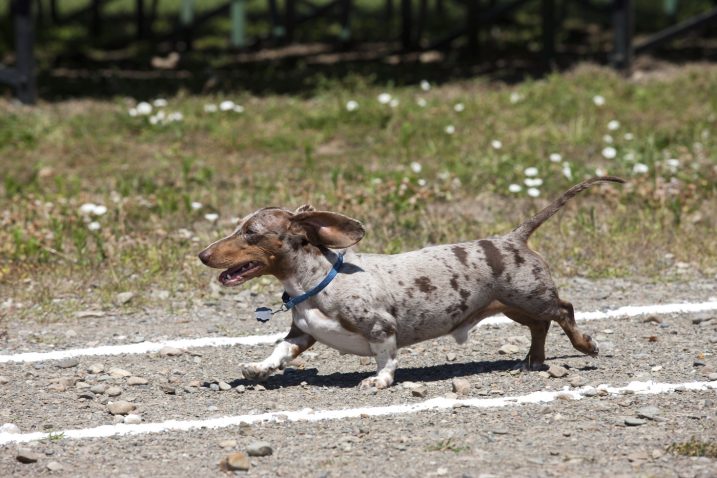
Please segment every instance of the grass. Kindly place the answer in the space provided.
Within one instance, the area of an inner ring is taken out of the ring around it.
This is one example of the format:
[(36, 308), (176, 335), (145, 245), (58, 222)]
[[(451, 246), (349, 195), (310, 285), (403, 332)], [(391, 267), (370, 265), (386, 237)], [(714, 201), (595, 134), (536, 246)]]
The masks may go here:
[[(154, 99), (72, 100), (26, 108), (0, 101), (0, 297), (39, 308), (21, 308), (18, 313), (32, 315), (110, 304), (116, 292), (131, 290), (139, 294), (125, 308), (145, 306), (153, 289), (208, 294), (212, 273), (195, 258), (204, 245), (230, 232), (236, 218), (268, 204), (295, 207), (306, 202), (360, 219), (369, 229), (361, 250), (394, 253), (431, 244), (467, 240), (508, 231), (573, 184), (599, 171), (628, 178), (628, 185), (598, 187), (580, 196), (537, 232), (532, 242), (560, 276), (582, 275), (590, 277), (645, 276), (661, 280), (677, 277), (675, 262), (688, 263), (691, 274), (713, 276), (717, 271), (714, 204), (717, 199), (717, 154), (714, 126), (717, 115), (717, 68), (700, 64), (651, 74), (639, 81), (627, 81), (606, 69), (590, 66), (513, 86), (471, 80), (451, 82), (425, 91), (415, 86), (378, 88), (361, 76), (323, 82), (307, 97), (237, 94), (230, 97), (177, 95), (162, 110), (182, 113), (182, 120), (151, 125), (150, 115), (129, 116), (137, 101)], [(537, 198), (527, 196), (525, 169), (535, 167), (542, 182)], [(228, 99), (243, 106), (244, 112), (205, 112), (205, 106)], [(381, 92), (398, 101), (394, 107), (376, 100)], [(345, 108), (350, 99), (359, 103), (355, 112)], [(510, 184), (522, 185), (521, 193), (509, 192)], [(593, 103), (596, 94), (606, 99), (602, 107)], [(87, 206), (88, 202), (106, 207), (106, 213)], [(612, 120), (620, 122), (617, 130), (607, 128)], [(556, 163), (549, 159), (555, 152), (562, 156)]]
[(668, 447), (668, 451), (678, 455), (694, 457), (700, 457), (717, 458), (717, 442), (705, 442), (697, 440), (694, 436), (688, 441), (679, 443), (677, 442), (672, 444)]

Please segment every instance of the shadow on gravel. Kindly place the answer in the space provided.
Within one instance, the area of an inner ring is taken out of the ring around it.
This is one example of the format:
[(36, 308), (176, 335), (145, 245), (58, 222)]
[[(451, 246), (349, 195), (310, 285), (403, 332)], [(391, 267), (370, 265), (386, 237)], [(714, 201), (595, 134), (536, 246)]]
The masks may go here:
[[(406, 381), (421, 382), (432, 382), (473, 375), (512, 370), (521, 361), (511, 360), (501, 360), (497, 361), (489, 361), (443, 364), (423, 367), (399, 368), (396, 373), (396, 385)], [(313, 386), (322, 386), (340, 388), (353, 388), (358, 386), (361, 380), (374, 374), (374, 372), (338, 372), (326, 375), (319, 375), (316, 368), (301, 370), (289, 369), (284, 374), (271, 376), (263, 385), (268, 389), (275, 389), (285, 387), (298, 386), (303, 382)], [(229, 384), (233, 387), (240, 385), (249, 386), (257, 383), (249, 380), (237, 379)]]

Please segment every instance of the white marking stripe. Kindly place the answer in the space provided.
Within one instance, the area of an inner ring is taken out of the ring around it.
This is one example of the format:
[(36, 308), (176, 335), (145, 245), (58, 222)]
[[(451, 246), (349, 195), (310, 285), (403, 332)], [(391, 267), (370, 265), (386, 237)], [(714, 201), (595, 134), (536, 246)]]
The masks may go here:
[[(139, 354), (159, 351), (163, 347), (168, 346), (186, 349), (191, 348), (242, 345), (250, 346), (272, 344), (284, 336), (286, 332), (269, 335), (264, 335), (237, 337), (209, 337), (193, 339), (184, 339), (156, 342), (144, 342), (137, 344), (118, 345), (79, 349), (60, 350), (49, 352), (33, 352), (10, 355), (0, 355), (0, 363), (19, 362), (32, 362), (62, 359), (81, 356), (115, 355), (128, 354)], [(594, 320), (645, 315), (656, 315), (676, 313), (692, 313), (704, 311), (717, 310), (717, 299), (705, 302), (695, 303), (681, 303), (638, 306), (627, 306), (605, 311), (581, 312), (576, 313), (576, 320)], [(512, 321), (503, 315), (498, 315), (481, 321), (478, 325), (511, 323)]]
[[(162, 422), (133, 425), (121, 424), (53, 432), (54, 435), (76, 439), (157, 433), (169, 431), (185, 431), (204, 428), (215, 429), (237, 426), (241, 423), (253, 424), (262, 422), (303, 421), (332, 420), (365, 416), (379, 416), (422, 412), (420, 411), (449, 409), (458, 406), (481, 408), (492, 408), (523, 404), (545, 403), (555, 400), (560, 395), (567, 395), (577, 400), (584, 398), (581, 394), (584, 389), (553, 391), (541, 391), (519, 396), (481, 399), (452, 399), (440, 397), (417, 403), (345, 409), (315, 411), (310, 409), (221, 417), (202, 420), (171, 420)], [(677, 384), (646, 382), (632, 382), (625, 387), (598, 386), (611, 394), (618, 394), (627, 391), (639, 394), (657, 394), (673, 392), (677, 389), (702, 391), (717, 390), (717, 382), (692, 382)], [(0, 445), (11, 443), (29, 442), (48, 438), (48, 432), (34, 432), (22, 434), (0, 433)]]

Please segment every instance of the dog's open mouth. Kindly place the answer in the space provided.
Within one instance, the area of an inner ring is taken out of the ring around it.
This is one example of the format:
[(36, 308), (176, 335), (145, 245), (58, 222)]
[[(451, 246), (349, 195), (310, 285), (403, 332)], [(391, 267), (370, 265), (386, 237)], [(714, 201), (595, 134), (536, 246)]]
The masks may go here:
[(255, 261), (250, 261), (224, 271), (219, 275), (219, 281), (225, 286), (233, 286), (238, 285), (248, 280), (257, 276), (265, 267), (261, 262)]

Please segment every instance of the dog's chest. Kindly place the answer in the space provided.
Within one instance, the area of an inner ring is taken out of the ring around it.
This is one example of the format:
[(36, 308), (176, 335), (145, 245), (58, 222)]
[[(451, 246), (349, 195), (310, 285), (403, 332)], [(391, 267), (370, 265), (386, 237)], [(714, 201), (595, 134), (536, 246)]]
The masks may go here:
[(342, 327), (338, 321), (328, 317), (319, 310), (307, 307), (299, 312), (294, 318), (294, 322), (299, 329), (312, 336), (320, 342), (338, 350), (341, 352), (367, 356), (373, 355), (368, 342), (365, 338), (358, 334), (350, 331)]

